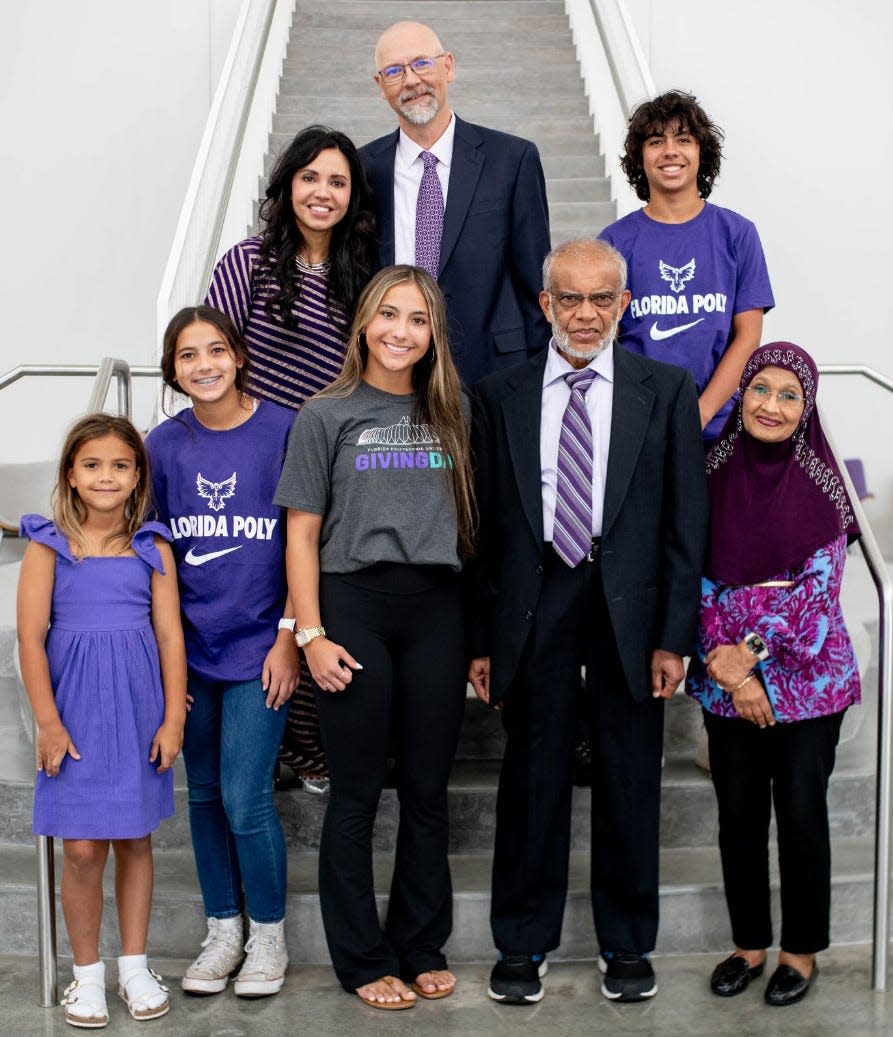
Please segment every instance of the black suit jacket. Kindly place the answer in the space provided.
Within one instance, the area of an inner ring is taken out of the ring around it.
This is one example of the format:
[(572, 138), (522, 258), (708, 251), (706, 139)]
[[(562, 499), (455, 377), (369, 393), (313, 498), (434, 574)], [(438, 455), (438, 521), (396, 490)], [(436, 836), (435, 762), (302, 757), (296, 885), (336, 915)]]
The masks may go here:
[[(538, 304), (543, 260), (550, 247), (548, 216), (544, 177), (538, 151), (530, 141), (465, 122), (456, 115), (453, 157), (450, 169), (438, 279), (447, 302), (452, 353), (465, 384), (470, 385), (489, 372), (515, 364), (540, 348), (551, 332)], [(399, 130), (365, 145), (359, 152), (377, 201), (380, 268), (394, 263), (394, 224), (393, 173)]]
[[(600, 568), (611, 625), (630, 693), (640, 701), (651, 695), (650, 660), (656, 647), (686, 656), (692, 649), (696, 628), (707, 521), (706, 481), (695, 383), (687, 371), (641, 357), (616, 345), (611, 432), (605, 492)], [(544, 556), (540, 450), (541, 398), (546, 351), (519, 366), (488, 376), (476, 388), (473, 431), (480, 522), (478, 556), (470, 568), (470, 638), (473, 657), (491, 657), (490, 703), (498, 703), (516, 675), (541, 592)]]

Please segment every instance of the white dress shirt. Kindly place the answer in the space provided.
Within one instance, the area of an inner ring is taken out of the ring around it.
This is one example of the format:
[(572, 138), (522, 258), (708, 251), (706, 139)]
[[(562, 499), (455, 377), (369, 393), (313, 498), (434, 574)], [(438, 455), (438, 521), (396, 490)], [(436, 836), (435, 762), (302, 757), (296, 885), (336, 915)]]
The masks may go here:
[[(415, 265), (415, 232), (417, 200), (424, 168), (421, 156), (424, 149), (410, 139), (401, 128), (396, 150), (394, 170), (394, 263)], [(455, 117), (452, 113), (447, 129), (429, 150), (437, 159), (436, 172), (441, 184), (445, 208), (447, 200), (450, 167), (452, 159), (455, 130)]]
[[(540, 443), (543, 522), (544, 538), (546, 542), (552, 542), (556, 497), (558, 452), (562, 419), (572, 391), (563, 377), (576, 369), (558, 352), (554, 338), (550, 340), (544, 374), (541, 408), (541, 439)], [(601, 536), (607, 463), (609, 451), (613, 396), (614, 360), (612, 343), (585, 366), (597, 373), (584, 398), (591, 424), (593, 441), (592, 536)]]

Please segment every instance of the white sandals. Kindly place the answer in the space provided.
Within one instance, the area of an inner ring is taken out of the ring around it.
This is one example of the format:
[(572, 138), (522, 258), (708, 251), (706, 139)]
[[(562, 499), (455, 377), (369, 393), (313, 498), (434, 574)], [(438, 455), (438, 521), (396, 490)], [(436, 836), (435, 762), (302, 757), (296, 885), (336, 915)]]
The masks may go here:
[(139, 1021), (154, 1019), (166, 1014), (170, 1008), (169, 988), (164, 985), (160, 975), (147, 967), (135, 967), (119, 976), (117, 994), (125, 1003), (132, 1018)]
[(106, 1000), (104, 978), (104, 964), (81, 967), (75, 966), (75, 978), (65, 989), (61, 1003), (66, 1021), (73, 1026), (84, 1028), (102, 1028), (108, 1024), (109, 1018)]

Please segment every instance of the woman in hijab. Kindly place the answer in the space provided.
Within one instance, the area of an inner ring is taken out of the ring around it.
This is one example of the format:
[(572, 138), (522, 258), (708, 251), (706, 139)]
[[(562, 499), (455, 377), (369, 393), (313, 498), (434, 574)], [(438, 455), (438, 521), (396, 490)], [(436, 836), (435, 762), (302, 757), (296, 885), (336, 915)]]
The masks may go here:
[(711, 990), (720, 997), (738, 995), (763, 971), (771, 936), (768, 836), (772, 799), (777, 822), (783, 919), (778, 964), (765, 989), (766, 1002), (781, 1007), (804, 997), (818, 972), (815, 954), (829, 945), (830, 847), (826, 795), (845, 709), (860, 700), (859, 673), (838, 601), (847, 545), (860, 534), (853, 510), (816, 411), (817, 366), (803, 349), (780, 341), (757, 348), (744, 368), (735, 407), (707, 459), (711, 514), (710, 545), (702, 591), (698, 646), (689, 671), (687, 689), (703, 706), (720, 825), (719, 842), (735, 951), (712, 971)]

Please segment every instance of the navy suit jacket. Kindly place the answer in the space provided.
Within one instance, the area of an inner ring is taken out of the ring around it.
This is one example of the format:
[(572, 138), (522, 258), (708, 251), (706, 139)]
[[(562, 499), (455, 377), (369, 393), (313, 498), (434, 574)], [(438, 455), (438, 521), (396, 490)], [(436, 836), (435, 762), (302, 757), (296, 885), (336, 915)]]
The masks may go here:
[[(550, 245), (547, 204), (543, 171), (536, 146), (527, 140), (465, 122), (457, 116), (440, 258), (438, 281), (446, 299), (450, 329), (450, 344), (458, 370), (467, 386), (489, 372), (512, 365), (541, 348), (551, 332), (537, 301), (542, 285), (541, 265)], [(393, 173), (399, 130), (365, 145), (359, 152), (377, 201), (380, 268), (394, 263), (394, 226)]]
[[(695, 383), (687, 371), (633, 354), (615, 343), (613, 402), (600, 555), (600, 569), (608, 612), (629, 692), (639, 701), (651, 695), (650, 660), (657, 647), (683, 655), (691, 653), (696, 629), (707, 522), (706, 478)], [(477, 470), (476, 483), (480, 516), (478, 555), (469, 569), (469, 637), (472, 657), (491, 657), (490, 702), (494, 706), (506, 693), (517, 673), (538, 605), (544, 573), (540, 439), (542, 386), (546, 357), (545, 350), (519, 366), (487, 377), (476, 387), (472, 438)]]

